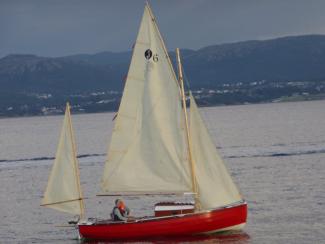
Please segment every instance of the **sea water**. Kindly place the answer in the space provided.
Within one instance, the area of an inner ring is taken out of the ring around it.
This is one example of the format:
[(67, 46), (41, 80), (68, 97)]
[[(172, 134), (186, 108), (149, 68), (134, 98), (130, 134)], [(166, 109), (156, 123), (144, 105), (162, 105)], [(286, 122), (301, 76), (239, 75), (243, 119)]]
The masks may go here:
[[(209, 131), (233, 178), (248, 203), (248, 221), (243, 231), (218, 235), (202, 238), (189, 238), (149, 241), (163, 243), (187, 243), (191, 242), (216, 243), (324, 243), (325, 235), (325, 101), (282, 103), (201, 108), (200, 111)], [(50, 116), (48, 117), (36, 117), (0, 119), (0, 243), (78, 243), (76, 229), (69, 227), (63, 227), (72, 216), (39, 206), (56, 151), (63, 116)], [(108, 218), (113, 205), (114, 197), (95, 197), (100, 191), (99, 183), (102, 175), (106, 153), (113, 126), (113, 113), (74, 115), (72, 119), (76, 137), (81, 173), (81, 183), (86, 199), (86, 212), (88, 217)], [(169, 197), (126, 197), (125, 201), (130, 208), (133, 216), (152, 215), (154, 203), (173, 199)], [(211, 188), (211, 194), (215, 194)]]

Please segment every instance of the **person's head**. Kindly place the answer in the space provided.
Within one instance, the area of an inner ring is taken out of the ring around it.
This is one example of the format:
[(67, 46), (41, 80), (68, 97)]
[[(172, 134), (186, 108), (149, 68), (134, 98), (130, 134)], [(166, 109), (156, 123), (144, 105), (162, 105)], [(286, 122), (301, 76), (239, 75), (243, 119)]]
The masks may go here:
[(125, 208), (125, 206), (124, 202), (120, 199), (116, 199), (115, 202), (116, 207), (117, 207), (122, 210), (126, 209)]
[(118, 206), (119, 202), (123, 200), (120, 199), (116, 199), (115, 201), (115, 205)]

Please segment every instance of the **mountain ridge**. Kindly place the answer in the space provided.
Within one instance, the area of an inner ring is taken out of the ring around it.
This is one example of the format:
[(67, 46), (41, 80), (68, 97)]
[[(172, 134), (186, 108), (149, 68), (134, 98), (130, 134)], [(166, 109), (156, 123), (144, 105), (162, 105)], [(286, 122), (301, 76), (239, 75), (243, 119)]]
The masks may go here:
[[(302, 36), (292, 36), (266, 40), (253, 40), (241, 42), (227, 43), (207, 46), (197, 50), (181, 49), (182, 61), (186, 77), (188, 76), (192, 90), (212, 90), (219, 94), (212, 99), (205, 100), (211, 104), (225, 104), (268, 101), (285, 95), (290, 96), (295, 93), (323, 92), (321, 83), (325, 80), (325, 35), (306, 35)], [(0, 113), (7, 114), (7, 110), (13, 106), (26, 107), (54, 107), (64, 104), (67, 99), (72, 100), (79, 96), (78, 104), (82, 96), (85, 103), (97, 100), (89, 94), (99, 94), (103, 92), (107, 95), (101, 97), (103, 102), (95, 106), (101, 106), (103, 110), (113, 110), (117, 108), (120, 97), (117, 93), (121, 93), (127, 73), (131, 57), (131, 51), (119, 52), (106, 51), (93, 54), (78, 54), (60, 57), (43, 57), (30, 54), (11, 54), (0, 59), (0, 99), (2, 103), (0, 107)], [(289, 82), (304, 82), (304, 86), (293, 89)], [(226, 94), (225, 84), (232, 87), (231, 95)], [(254, 93), (250, 84), (259, 84), (259, 88), (265, 90), (261, 91), (254, 86)], [(175, 52), (169, 52), (172, 62), (175, 60)], [(39, 100), (45, 94), (52, 95), (46, 100)], [(281, 92), (276, 88), (281, 82), (283, 88)], [(114, 105), (109, 101), (113, 100)]]

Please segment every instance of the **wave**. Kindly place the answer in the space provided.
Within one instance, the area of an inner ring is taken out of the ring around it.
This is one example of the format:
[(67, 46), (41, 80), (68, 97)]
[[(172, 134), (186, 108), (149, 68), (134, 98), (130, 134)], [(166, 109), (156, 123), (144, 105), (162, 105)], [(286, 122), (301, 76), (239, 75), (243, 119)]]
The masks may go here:
[(320, 149), (318, 150), (308, 150), (304, 151), (286, 152), (274, 152), (258, 154), (245, 155), (241, 155), (225, 156), (225, 158), (246, 158), (265, 157), (280, 157), (295, 156), (304, 155), (317, 154), (321, 154), (325, 153), (325, 149)]
[[(287, 152), (286, 150), (280, 150), (273, 152), (268, 151), (260, 152), (256, 153), (257, 148), (253, 147), (249, 149), (246, 147), (244, 147), (248, 149), (246, 154), (230, 155), (234, 153), (233, 152), (229, 155), (225, 155), (222, 157), (227, 158), (246, 158), (267, 157), (281, 157), (296, 156), (303, 155), (320, 154), (324, 154), (325, 152), (325, 148), (313, 149), (298, 150), (296, 151), (291, 149), (291, 150), (287, 148)], [(43, 156), (41, 157), (26, 158), (14, 159), (0, 159), (0, 163), (21, 162), (27, 162), (53, 160), (55, 159), (55, 157)], [(96, 153), (94, 154), (81, 154), (76, 157), (80, 159), (85, 158), (103, 156), (107, 155), (103, 153)], [(217, 147), (217, 149), (222, 150), (228, 150), (225, 148)], [(248, 152), (253, 148), (255, 152), (250, 153)], [(245, 148), (243, 147), (239, 147), (238, 145), (238, 148)], [(233, 148), (235, 147), (230, 147)]]
[[(0, 163), (20, 162), (41, 161), (49, 160), (53, 160), (56, 158), (54, 157), (49, 157), (45, 156), (43, 157), (26, 158), (18, 159), (0, 159)], [(80, 154), (82, 155), (78, 155), (77, 158), (86, 158), (90, 157), (105, 156), (105, 154)]]

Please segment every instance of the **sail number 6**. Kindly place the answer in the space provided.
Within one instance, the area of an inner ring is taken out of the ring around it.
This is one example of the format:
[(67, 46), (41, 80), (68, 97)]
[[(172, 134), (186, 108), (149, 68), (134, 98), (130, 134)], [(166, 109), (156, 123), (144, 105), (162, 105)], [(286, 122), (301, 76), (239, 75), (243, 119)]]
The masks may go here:
[(150, 58), (153, 57), (153, 61), (156, 62), (158, 62), (158, 54), (151, 55), (153, 54), (151, 50), (149, 49), (147, 49), (144, 54), (145, 58), (148, 60), (152, 59)]
[(158, 54), (154, 54), (153, 56), (153, 60), (154, 62), (158, 62)]

